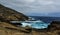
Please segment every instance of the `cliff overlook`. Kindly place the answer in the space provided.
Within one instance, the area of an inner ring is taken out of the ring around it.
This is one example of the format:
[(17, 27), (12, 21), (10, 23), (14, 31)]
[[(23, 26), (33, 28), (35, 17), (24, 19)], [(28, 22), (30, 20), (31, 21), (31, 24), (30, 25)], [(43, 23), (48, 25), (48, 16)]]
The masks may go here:
[(18, 12), (14, 10), (4, 6), (1, 4), (0, 5), (0, 20), (5, 21), (6, 20), (7, 21), (18, 20), (28, 20), (28, 17), (23, 14)]
[(8, 22), (9, 21), (21, 21), (28, 20), (28, 17), (25, 15), (14, 10), (4, 6), (0, 4), (0, 35), (60, 35), (60, 21), (52, 21), (50, 25), (47, 27), (49, 28), (38, 30), (26, 27), (25, 28), (21, 27), (14, 26), (14, 25)]
[(0, 35), (22, 35), (27, 34), (25, 33), (30, 31), (28, 31), (24, 28), (15, 26), (16, 25), (12, 25), (9, 21), (23, 21), (28, 20), (28, 17), (25, 15), (14, 10), (10, 8), (6, 7), (1, 4), (0, 5)]

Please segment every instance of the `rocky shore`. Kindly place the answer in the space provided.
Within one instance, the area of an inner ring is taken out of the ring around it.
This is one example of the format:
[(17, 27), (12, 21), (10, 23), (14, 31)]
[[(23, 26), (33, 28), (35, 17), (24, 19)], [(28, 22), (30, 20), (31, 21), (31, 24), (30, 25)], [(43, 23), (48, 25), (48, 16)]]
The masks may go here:
[(40, 30), (30, 28), (28, 27), (22, 28), (24, 27), (18, 27), (15, 25), (10, 23), (9, 21), (14, 21), (12, 20), (17, 21), (21, 21), (28, 20), (28, 17), (23, 14), (18, 12), (14, 10), (4, 6), (0, 4), (0, 35), (60, 35), (60, 21), (52, 21), (50, 25), (49, 24), (48, 28), (44, 29), (38, 29)]
[(52, 21), (50, 25), (49, 24), (48, 28), (44, 29), (36, 30), (38, 29), (33, 30), (35, 29), (32, 30), (33, 35), (60, 35), (60, 21)]

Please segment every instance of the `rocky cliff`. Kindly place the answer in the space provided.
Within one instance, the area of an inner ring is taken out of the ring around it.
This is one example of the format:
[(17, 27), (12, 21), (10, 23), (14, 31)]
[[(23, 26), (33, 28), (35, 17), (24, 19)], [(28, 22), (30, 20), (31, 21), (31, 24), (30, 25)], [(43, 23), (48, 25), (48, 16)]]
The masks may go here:
[(4, 20), (8, 21), (17, 20), (28, 20), (28, 17), (25, 15), (14, 10), (4, 6), (0, 4), (0, 20), (2, 21), (6, 21)]
[[(28, 30), (30, 30), (28, 28), (18, 27), (14, 25), (13, 25), (8, 21), (21, 21), (28, 20), (28, 17), (25, 15), (14, 10), (10, 8), (6, 7), (1, 4), (0, 5), (0, 35), (25, 35), (23, 34), (27, 35), (25, 34), (29, 32)], [(27, 29), (27, 30), (26, 31), (26, 29)]]
[(49, 24), (48, 28), (39, 30), (26, 27), (27, 28), (19, 27), (15, 26), (9, 23), (8, 21), (17, 20), (17, 21), (20, 20), (18, 21), (24, 20), (28, 20), (28, 17), (23, 14), (16, 11), (12, 9), (6, 7), (0, 4), (0, 35), (60, 35), (60, 21), (52, 21), (50, 25)]

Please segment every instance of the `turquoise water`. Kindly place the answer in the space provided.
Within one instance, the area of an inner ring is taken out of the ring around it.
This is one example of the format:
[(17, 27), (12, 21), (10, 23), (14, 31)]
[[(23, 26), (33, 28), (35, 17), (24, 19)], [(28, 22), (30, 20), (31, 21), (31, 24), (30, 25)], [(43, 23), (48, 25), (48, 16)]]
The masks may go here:
[(47, 26), (51, 24), (50, 23), (46, 23), (42, 21), (32, 21), (34, 22), (30, 21), (26, 21), (28, 22), (24, 21), (20, 22), (21, 21), (14, 21), (11, 23), (17, 23), (17, 22), (22, 24), (22, 27), (26, 27), (27, 26), (38, 29), (43, 29), (49, 27)]
[(37, 23), (32, 23), (32, 28), (41, 29), (47, 28), (49, 24), (48, 23), (40, 22), (35, 22)]
[(36, 22), (31, 22), (27, 23), (23, 22), (22, 25), (22, 27), (28, 26), (34, 28), (39, 29), (43, 29), (48, 27), (49, 23), (45, 23), (41, 21), (39, 22), (40, 21)]

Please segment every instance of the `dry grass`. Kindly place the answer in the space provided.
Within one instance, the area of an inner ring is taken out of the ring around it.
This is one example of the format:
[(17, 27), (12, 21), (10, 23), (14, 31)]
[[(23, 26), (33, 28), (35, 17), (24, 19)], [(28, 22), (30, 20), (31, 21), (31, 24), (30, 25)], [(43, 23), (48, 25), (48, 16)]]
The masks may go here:
[(57, 31), (49, 32), (40, 32), (32, 31), (32, 35), (60, 35), (60, 34), (58, 34), (60, 31), (60, 30), (55, 30)]
[(30, 35), (30, 33), (27, 33), (30, 31), (23, 29), (25, 28), (19, 27), (21, 28), (17, 27), (16, 27), (8, 23), (4, 22), (0, 22), (0, 35)]

